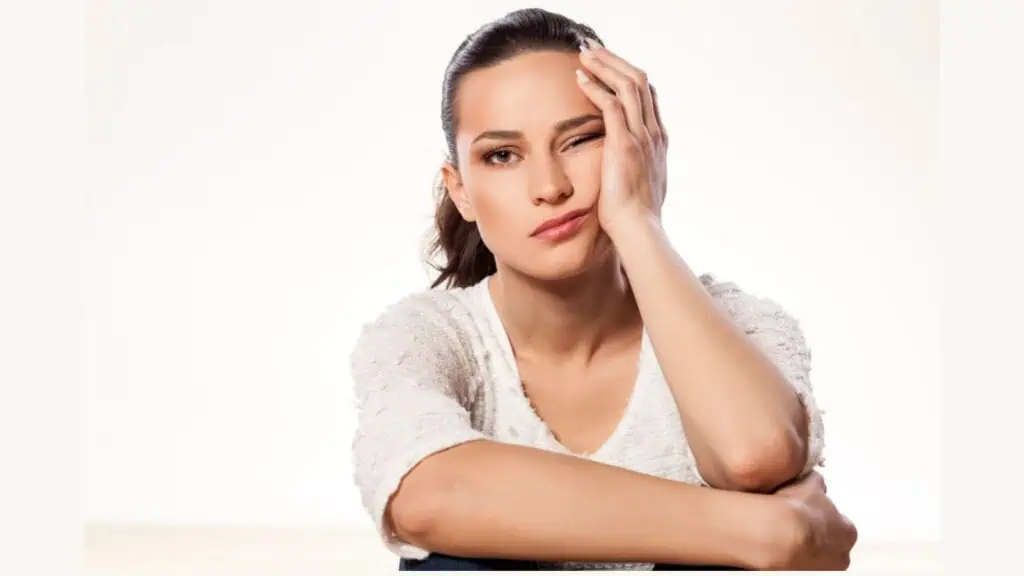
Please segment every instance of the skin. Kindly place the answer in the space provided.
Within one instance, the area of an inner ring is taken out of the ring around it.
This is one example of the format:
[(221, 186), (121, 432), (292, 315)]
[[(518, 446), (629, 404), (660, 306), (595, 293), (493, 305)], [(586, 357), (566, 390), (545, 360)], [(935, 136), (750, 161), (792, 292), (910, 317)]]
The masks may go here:
[[(806, 461), (807, 423), (803, 407), (779, 371), (715, 306), (695, 275), (667, 241), (659, 217), (666, 190), (665, 159), (668, 139), (643, 72), (607, 50), (597, 45), (581, 54), (551, 51), (530, 52), (465, 76), (458, 90), (457, 164), (442, 167), (448, 192), (466, 220), (476, 222), (485, 243), (495, 255), (498, 269), (488, 285), (512, 345), (525, 389), (537, 411), (562, 443), (579, 454), (596, 451), (617, 425), (633, 387), (641, 334), (645, 325), (680, 412), (700, 472), (713, 488), (689, 486), (577, 458), (490, 442), (470, 442), (428, 457), (405, 477), (389, 508), (391, 522), (401, 537), (428, 549), (464, 556), (568, 560), (637, 561), (729, 565), (750, 568), (846, 568), (857, 532), (824, 495), (824, 484), (816, 474), (795, 481)], [(531, 235), (543, 221), (579, 209), (588, 211), (576, 235), (556, 243)]]

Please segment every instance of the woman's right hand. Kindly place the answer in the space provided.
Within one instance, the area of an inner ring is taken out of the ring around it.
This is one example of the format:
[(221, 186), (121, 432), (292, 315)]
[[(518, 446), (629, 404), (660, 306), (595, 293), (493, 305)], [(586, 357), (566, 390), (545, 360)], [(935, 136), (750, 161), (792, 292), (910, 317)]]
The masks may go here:
[(788, 521), (784, 524), (792, 529), (786, 529), (778, 549), (778, 555), (771, 559), (769, 569), (780, 570), (846, 570), (850, 563), (850, 552), (857, 539), (857, 530), (851, 521), (839, 512), (827, 495), (824, 479), (815, 471), (803, 478), (775, 492), (771, 497), (781, 499)]

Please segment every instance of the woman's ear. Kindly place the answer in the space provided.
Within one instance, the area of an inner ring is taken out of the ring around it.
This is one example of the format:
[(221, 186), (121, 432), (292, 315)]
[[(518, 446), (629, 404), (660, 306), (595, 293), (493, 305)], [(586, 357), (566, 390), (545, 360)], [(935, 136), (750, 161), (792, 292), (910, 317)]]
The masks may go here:
[(467, 196), (460, 176), (457, 169), (449, 162), (445, 162), (441, 169), (444, 185), (450, 198), (464, 219), (469, 222), (475, 222), (475, 211)]

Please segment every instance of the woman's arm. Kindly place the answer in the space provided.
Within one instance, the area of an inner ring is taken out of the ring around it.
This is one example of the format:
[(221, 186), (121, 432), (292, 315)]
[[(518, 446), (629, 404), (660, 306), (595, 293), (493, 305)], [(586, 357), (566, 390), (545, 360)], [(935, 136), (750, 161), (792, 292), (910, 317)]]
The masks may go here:
[(472, 347), (449, 319), (457, 306), (441, 294), (413, 297), (395, 306), (364, 330), (352, 355), (352, 370), (358, 409), (358, 425), (352, 451), (355, 481), (365, 506), (390, 550), (404, 557), (422, 559), (431, 551), (456, 555), (562, 561), (640, 561), (685, 564), (721, 564), (754, 567), (783, 548), (794, 521), (779, 510), (775, 497), (699, 488), (574, 457), (494, 442), (473, 427), (469, 407), (485, 400), (475, 383)]
[(600, 193), (597, 206), (600, 223), (619, 251), (658, 359), (674, 395), (699, 471), (709, 485), (732, 489), (768, 491), (793, 478), (817, 459), (811, 449), (821, 435), (811, 406), (800, 404), (810, 396), (785, 374), (776, 360), (792, 363), (779, 354), (771, 357), (715, 305), (712, 297), (670, 245), (660, 225), (661, 206), (667, 189), (666, 166), (668, 139), (656, 99), (648, 83), (646, 73), (593, 41), (579, 58), (587, 72), (578, 72), (580, 90), (602, 111), (605, 122)]
[(390, 505), (390, 514), (399, 537), (420, 547), (454, 556), (552, 561), (647, 562), (678, 564), (721, 565), (752, 569), (773, 565), (771, 559), (784, 557), (798, 530), (773, 497), (693, 486), (582, 459), (526, 447), (477, 440), (428, 457), (408, 474)]
[[(657, 218), (638, 213), (635, 218), (619, 218), (617, 226), (608, 231), (620, 254), (657, 357), (677, 403), (699, 471), (709, 485), (732, 490), (769, 491), (789, 481), (816, 464), (819, 454), (812, 454), (811, 444), (820, 439), (820, 415), (813, 411), (813, 398), (801, 394), (797, 384), (779, 366), (791, 358), (773, 358), (719, 305), (670, 244)], [(782, 345), (781, 355), (789, 354), (785, 340), (795, 335), (780, 333), (768, 346)], [(765, 303), (753, 300), (739, 304), (760, 305)], [(772, 309), (772, 317), (785, 313)]]

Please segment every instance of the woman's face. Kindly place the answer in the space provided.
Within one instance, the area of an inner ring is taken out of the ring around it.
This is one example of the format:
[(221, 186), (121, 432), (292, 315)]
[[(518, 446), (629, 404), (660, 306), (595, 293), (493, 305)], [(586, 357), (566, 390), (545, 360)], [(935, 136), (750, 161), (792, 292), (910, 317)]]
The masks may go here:
[[(604, 124), (599, 109), (579, 90), (574, 69), (581, 67), (578, 54), (550, 51), (538, 51), (519, 55), (491, 68), (476, 70), (463, 77), (456, 100), (458, 170), (447, 164), (443, 170), (447, 189), (465, 219), (476, 222), (483, 240), (500, 264), (537, 279), (556, 280), (573, 277), (605, 261), (611, 253), (612, 243), (600, 230), (595, 209), (600, 187)], [(535, 233), (544, 222), (582, 210), (587, 214), (563, 227), (546, 233)]]

